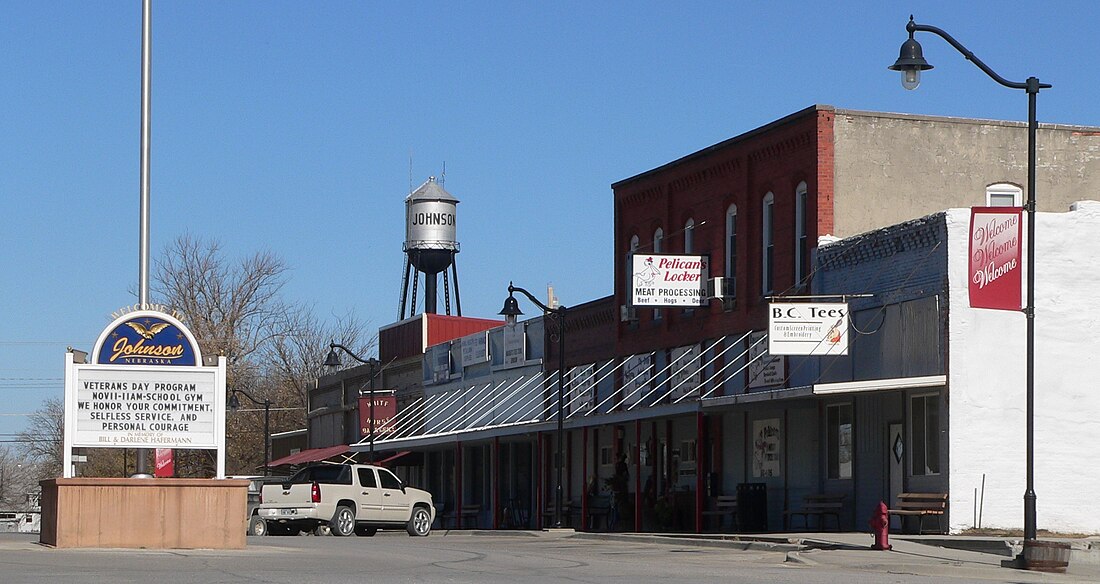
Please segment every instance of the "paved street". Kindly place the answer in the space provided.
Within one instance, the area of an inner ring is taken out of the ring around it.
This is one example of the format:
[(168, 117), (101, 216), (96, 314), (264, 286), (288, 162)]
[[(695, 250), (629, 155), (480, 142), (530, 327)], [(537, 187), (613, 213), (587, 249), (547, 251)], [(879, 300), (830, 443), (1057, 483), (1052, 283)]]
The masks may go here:
[(693, 584), (752, 582), (846, 583), (1009, 582), (1093, 582), (1100, 571), (1053, 575), (1000, 569), (998, 555), (951, 551), (911, 543), (901, 552), (874, 552), (857, 548), (801, 550), (788, 544), (698, 542), (669, 538), (617, 536), (606, 537), (540, 532), (436, 532), (427, 538), (411, 538), (402, 533), (380, 533), (374, 537), (250, 537), (246, 551), (58, 550), (40, 547), (34, 535), (0, 534), (0, 583), (33, 583), (253, 583), (444, 582), (453, 583), (576, 582), (609, 583), (689, 582)]

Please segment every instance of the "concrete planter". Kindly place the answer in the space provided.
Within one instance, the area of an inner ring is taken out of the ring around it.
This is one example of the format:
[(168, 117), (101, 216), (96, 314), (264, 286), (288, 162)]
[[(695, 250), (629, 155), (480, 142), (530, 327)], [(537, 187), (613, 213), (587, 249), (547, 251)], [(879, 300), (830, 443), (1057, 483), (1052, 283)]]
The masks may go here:
[(60, 548), (236, 549), (244, 548), (248, 480), (180, 479), (60, 478), (42, 482), (42, 520), (40, 543)]

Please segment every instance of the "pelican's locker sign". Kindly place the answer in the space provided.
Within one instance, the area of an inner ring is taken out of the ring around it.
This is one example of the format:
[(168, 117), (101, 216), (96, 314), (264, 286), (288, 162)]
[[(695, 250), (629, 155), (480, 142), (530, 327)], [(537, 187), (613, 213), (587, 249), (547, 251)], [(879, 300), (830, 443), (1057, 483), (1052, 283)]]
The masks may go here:
[(702, 306), (708, 303), (707, 285), (709, 278), (709, 257), (696, 255), (672, 255), (636, 254), (633, 256), (631, 282), (631, 303), (635, 306)]

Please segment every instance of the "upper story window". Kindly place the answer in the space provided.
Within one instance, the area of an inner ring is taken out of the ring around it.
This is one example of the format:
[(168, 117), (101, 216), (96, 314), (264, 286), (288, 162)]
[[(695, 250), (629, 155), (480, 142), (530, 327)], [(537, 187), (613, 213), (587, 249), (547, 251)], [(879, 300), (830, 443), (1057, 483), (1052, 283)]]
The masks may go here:
[(996, 183), (986, 187), (986, 206), (1012, 206), (1019, 207), (1023, 205), (1023, 191), (1019, 186), (1009, 183)]
[(726, 288), (723, 292), (723, 297), (732, 298), (736, 296), (737, 258), (737, 209), (736, 205), (730, 205), (726, 213), (726, 228), (725, 271), (724, 275), (728, 282)]
[(774, 286), (773, 276), (774, 244), (773, 230), (774, 194), (768, 191), (763, 200), (762, 215), (762, 294), (769, 295), (773, 292)]
[[(662, 244), (664, 236), (663, 229), (657, 228), (654, 233), (653, 238), (653, 253), (658, 254), (662, 253)], [(654, 308), (653, 313), (653, 320), (658, 321), (662, 319), (663, 315), (660, 308)]]
[(808, 197), (808, 190), (806, 182), (801, 182), (796, 188), (795, 194), (796, 210), (795, 223), (796, 227), (795, 244), (795, 279), (796, 287), (801, 288), (805, 287), (810, 269), (809, 263), (810, 253), (808, 231), (807, 203)]
[(636, 234), (631, 237), (624, 264), (626, 276), (624, 280), (625, 288), (625, 298), (631, 298), (632, 277), (633, 269), (633, 257), (640, 246), (640, 239)]
[(695, 225), (694, 220), (689, 218), (686, 222), (684, 228), (684, 254), (692, 254), (694, 250), (694, 229)]

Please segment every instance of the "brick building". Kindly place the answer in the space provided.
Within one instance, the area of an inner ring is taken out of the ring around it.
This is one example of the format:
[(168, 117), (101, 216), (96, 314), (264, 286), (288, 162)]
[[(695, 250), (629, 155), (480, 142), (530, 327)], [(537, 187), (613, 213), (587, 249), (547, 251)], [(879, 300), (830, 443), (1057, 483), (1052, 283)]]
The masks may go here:
[[(567, 322), (564, 484), (567, 514), (576, 528), (609, 528), (608, 489), (620, 485), (617, 529), (702, 531), (725, 517), (714, 507), (717, 496), (738, 493), (740, 529), (778, 529), (806, 494), (831, 493), (845, 496), (836, 520), (842, 529), (862, 529), (872, 503), (902, 490), (951, 491), (948, 392), (950, 277), (944, 208), (1021, 204), (1026, 171), (1026, 126), (1020, 123), (854, 111), (815, 106), (614, 184), (615, 288), (609, 296), (570, 309)], [(375, 444), (380, 450), (424, 453), (402, 473), (431, 489), (454, 525), (535, 527), (549, 521), (554, 481), (556, 322), (540, 315), (511, 330), (492, 328), (475, 344), (488, 350), (484, 359), (467, 360), (460, 338), (427, 349), (418, 379), (412, 359), (404, 365), (405, 383), (421, 385), (423, 397), (398, 412), (398, 431)], [(857, 334), (848, 357), (771, 357), (762, 349), (771, 297), (871, 293), (851, 304), (854, 330), (881, 334)], [(1061, 212), (1100, 187), (1100, 130), (1041, 124), (1038, 136), (1040, 210)], [(709, 256), (712, 275), (725, 281), (710, 305), (687, 308), (632, 307), (628, 301), (631, 259), (638, 254), (685, 253)], [(505, 353), (523, 347), (522, 362), (506, 361)], [(962, 525), (949, 508), (950, 526)]]

